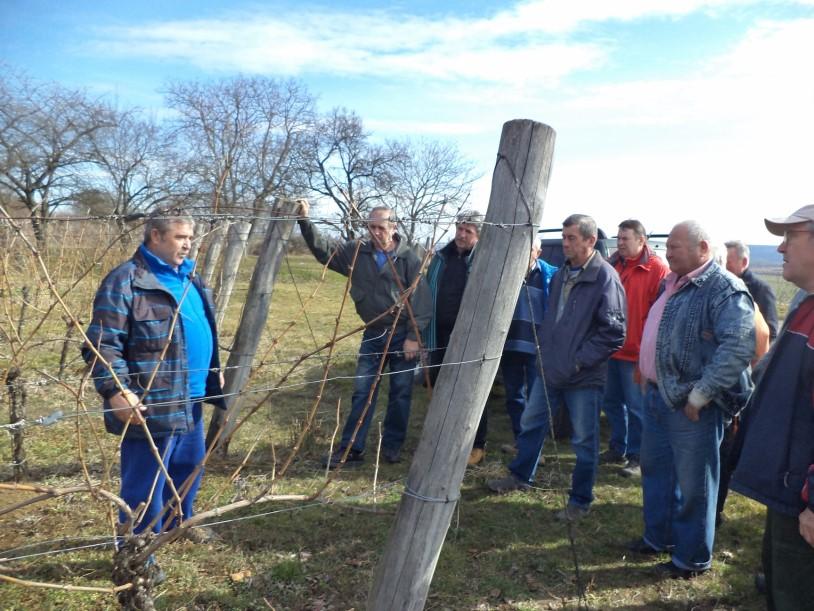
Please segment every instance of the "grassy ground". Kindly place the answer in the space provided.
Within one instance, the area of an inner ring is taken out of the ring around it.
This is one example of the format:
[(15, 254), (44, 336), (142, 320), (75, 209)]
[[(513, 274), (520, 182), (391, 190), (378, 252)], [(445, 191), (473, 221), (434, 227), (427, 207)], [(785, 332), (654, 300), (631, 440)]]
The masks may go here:
[[(512, 438), (499, 385), (489, 399), (490, 429), (486, 462), (467, 471), (460, 501), (439, 560), (427, 604), (427, 609), (554, 609), (575, 607), (634, 609), (761, 609), (765, 604), (752, 587), (762, 529), (762, 507), (732, 494), (717, 541), (713, 571), (693, 581), (659, 580), (651, 569), (656, 560), (627, 553), (623, 544), (641, 533), (641, 489), (638, 481), (621, 478), (613, 467), (601, 466), (596, 489), (597, 500), (589, 517), (570, 531), (552, 517), (564, 502), (574, 458), (566, 442), (546, 443), (546, 464), (537, 471), (537, 487), (529, 492), (496, 497), (485, 490), (484, 480), (504, 474), (508, 458), (497, 449)], [(157, 604), (160, 609), (363, 609), (373, 570), (387, 540), (411, 457), (419, 438), (427, 404), (426, 390), (417, 386), (403, 464), (374, 466), (371, 456), (364, 467), (340, 472), (321, 500), (307, 503), (269, 503), (224, 516), (224, 523), (213, 526), (222, 539), (210, 545), (176, 542), (158, 552), (158, 561), (170, 577), (159, 589)], [(76, 493), (0, 517), (0, 552), (27, 545), (17, 554), (48, 553), (1, 565), (0, 572), (35, 581), (81, 585), (110, 586), (111, 549), (89, 548), (66, 553), (52, 552), (95, 541), (90, 537), (111, 535), (112, 515), (106, 503)], [(259, 491), (273, 479), (273, 465), (286, 457), (315, 394), (322, 366), (319, 359), (311, 359), (292, 376), (291, 385), (269, 398), (231, 446), (230, 456), (210, 463), (198, 499), (198, 510), (208, 509)], [(280, 339), (250, 383), (254, 391), (271, 387), (298, 355), (326, 341), (332, 333), (345, 280), (332, 273), (320, 285), (320, 268), (307, 257), (292, 257), (281, 269), (262, 352)], [(80, 447), (93, 479), (117, 472), (116, 440), (102, 432), (100, 415), (62, 421), (50, 427), (30, 427), (26, 442), (33, 481), (50, 486), (67, 486), (81, 481)], [(325, 390), (314, 427), (292, 469), (275, 484), (275, 492), (312, 493), (322, 485), (326, 476), (319, 463), (334, 430), (336, 402), (349, 405), (350, 381), (332, 381)], [(30, 588), (0, 584), (1, 609), (105, 609), (116, 605), (111, 595)], [(58, 407), (68, 414), (77, 408), (70, 393), (51, 384), (29, 389), (30, 418), (50, 413)], [(27, 356), (27, 376), (38, 378), (37, 370), (54, 371), (60, 351), (45, 343)], [(357, 339), (343, 341), (332, 375), (352, 375)], [(221, 341), (227, 346), (238, 316), (243, 293), (236, 292)], [(76, 294), (75, 307), (84, 311), (101, 270)], [(52, 316), (42, 331), (50, 338), (64, 332), (64, 323)], [(11, 479), (8, 445), (3, 441), (0, 480)], [(358, 321), (349, 303), (340, 329), (351, 329)], [(31, 495), (3, 491), (1, 508)], [(242, 399), (248, 407), (266, 396), (265, 392), (252, 392)], [(255, 446), (237, 482), (229, 476)], [(303, 315), (299, 306), (317, 289)], [(80, 363), (73, 362), (69, 376), (80, 374)], [(91, 389), (87, 409), (98, 409)]]

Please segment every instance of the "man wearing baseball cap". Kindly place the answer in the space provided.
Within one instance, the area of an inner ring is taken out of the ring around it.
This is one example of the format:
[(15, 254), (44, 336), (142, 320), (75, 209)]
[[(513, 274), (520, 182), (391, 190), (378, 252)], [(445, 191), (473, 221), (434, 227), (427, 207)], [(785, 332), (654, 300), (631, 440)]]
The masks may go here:
[(742, 453), (732, 481), (731, 488), (766, 505), (767, 513), (762, 552), (769, 609), (814, 609), (814, 469), (814, 205), (807, 205), (785, 218), (764, 220), (770, 233), (784, 237), (777, 251), (783, 255), (783, 278), (801, 288), (804, 296), (789, 313), (774, 345), (753, 374), (758, 380), (744, 424), (744, 443)]

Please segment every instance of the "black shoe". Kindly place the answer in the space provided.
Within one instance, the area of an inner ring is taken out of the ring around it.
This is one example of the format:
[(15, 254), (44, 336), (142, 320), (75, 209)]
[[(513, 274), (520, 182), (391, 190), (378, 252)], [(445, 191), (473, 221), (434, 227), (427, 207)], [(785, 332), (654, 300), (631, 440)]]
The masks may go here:
[(624, 467), (620, 468), (620, 474), (624, 477), (633, 478), (637, 478), (641, 477), (641, 470), (639, 461), (638, 457), (630, 457), (627, 461)]
[(381, 455), (385, 462), (392, 464), (401, 463), (401, 458), (400, 449), (386, 448), (382, 448)]
[(656, 572), (661, 576), (676, 579), (684, 579), (686, 580), (695, 578), (706, 572), (706, 570), (694, 570), (684, 569), (675, 565), (671, 560), (666, 562), (657, 564), (655, 567)]
[(655, 555), (663, 553), (649, 545), (640, 537), (625, 544), (626, 549), (637, 554), (648, 555)]
[(493, 492), (500, 494), (505, 494), (514, 491), (526, 491), (531, 488), (530, 484), (519, 479), (514, 474), (510, 474), (503, 478), (487, 481), (487, 487)]
[[(340, 448), (331, 455), (327, 456), (323, 459), (323, 466), (332, 469), (337, 468), (341, 463), (344, 453), (345, 455), (346, 448)], [(359, 466), (364, 463), (364, 451), (360, 451), (351, 449), (346, 458), (344, 465), (350, 467)]]
[(626, 460), (624, 455), (620, 453), (613, 449), (609, 449), (603, 452), (599, 455), (599, 459), (600, 463), (605, 464), (610, 464), (625, 465), (627, 461)]

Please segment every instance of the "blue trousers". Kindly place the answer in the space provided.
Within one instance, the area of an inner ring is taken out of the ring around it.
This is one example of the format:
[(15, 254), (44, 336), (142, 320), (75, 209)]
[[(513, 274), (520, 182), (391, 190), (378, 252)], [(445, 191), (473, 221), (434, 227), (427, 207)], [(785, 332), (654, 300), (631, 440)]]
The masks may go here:
[(608, 362), (608, 376), (605, 389), (603, 407), (611, 429), (609, 447), (621, 455), (631, 458), (638, 458), (640, 453), (642, 429), (642, 420), (643, 398), (640, 386), (633, 380), (636, 363), (612, 358)]
[(528, 403), (540, 403), (544, 402), (543, 391), (543, 383), (537, 361), (537, 355), (515, 351), (507, 351), (502, 354), (501, 367), (506, 396), (506, 409), (510, 419), (515, 441), (521, 432), (521, 417)]
[[(125, 437), (121, 445), (121, 497), (133, 509), (150, 498), (144, 514), (134, 528), (135, 533), (143, 531), (158, 515), (165, 514), (151, 527), (155, 533), (175, 526), (175, 520), (169, 519), (172, 514), (162, 512), (166, 504), (175, 503), (171, 488), (152, 453), (146, 440), (138, 438)], [(193, 408), (195, 428), (187, 433), (153, 438), (169, 475), (178, 490), (205, 455), (204, 437), (201, 403), (196, 403)], [(197, 475), (188, 492), (182, 499), (181, 507), (184, 519), (189, 519), (193, 514), (193, 505), (203, 474), (202, 469)], [(120, 511), (120, 522), (126, 521), (126, 516)]]
[[(386, 366), (382, 373), (388, 369), (389, 393), (387, 410), (384, 421), (382, 444), (384, 448), (395, 450), (400, 449), (406, 437), (410, 411), (413, 385), (413, 372), (416, 362), (406, 360), (402, 354), (406, 331), (396, 331), (389, 345), (387, 355), (382, 356), (388, 337), (388, 332), (365, 329), (360, 347), (355, 376), (351, 410), (342, 432), (341, 447), (351, 445), (354, 450), (363, 451), (376, 406), (380, 384), (384, 377), (377, 383), (376, 376), (382, 358), (384, 357)], [(363, 414), (372, 386), (376, 383), (371, 401), (357, 434), (353, 438), (353, 432)]]
[(593, 491), (597, 468), (599, 449), (599, 411), (604, 389), (597, 387), (562, 389), (548, 387), (547, 398), (544, 392), (542, 401), (529, 401), (521, 418), (521, 432), (517, 439), (518, 454), (509, 466), (509, 470), (518, 478), (529, 483), (533, 482), (538, 460), (543, 447), (544, 440), (550, 429), (549, 411), (552, 419), (561, 405), (565, 405), (571, 421), (573, 432), (571, 441), (576, 457), (576, 463), (573, 472), (569, 503), (584, 508), (589, 507), (594, 500)]
[(665, 403), (656, 387), (648, 385), (645, 400), (641, 454), (641, 465), (643, 494), (644, 540), (657, 550), (672, 550), (672, 562), (681, 568), (691, 570), (704, 570), (710, 568), (714, 541), (716, 509), (720, 467), (719, 450), (723, 435), (723, 418), (719, 409), (711, 406), (701, 410), (699, 422), (692, 422), (684, 414), (682, 405), (675, 409)]

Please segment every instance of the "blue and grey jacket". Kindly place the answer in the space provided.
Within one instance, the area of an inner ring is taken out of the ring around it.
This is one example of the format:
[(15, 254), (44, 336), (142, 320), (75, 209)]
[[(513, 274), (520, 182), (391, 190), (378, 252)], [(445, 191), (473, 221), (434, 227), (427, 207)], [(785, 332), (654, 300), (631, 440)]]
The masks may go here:
[(713, 262), (697, 277), (692, 279), (668, 299), (659, 324), (656, 346), (656, 366), (659, 390), (666, 403), (678, 409), (684, 406), (692, 390), (711, 401), (717, 401), (738, 381), (739, 377), (749, 366), (755, 347), (754, 310), (752, 299), (742, 281), (721, 269), (717, 263)]
[[(432, 298), (432, 315), (429, 322), (422, 335), (423, 347), (429, 350), (434, 350), (439, 347), (437, 344), (437, 319), (436, 315), (440, 282), (447, 264), (448, 257), (454, 256), (456, 246), (453, 240), (448, 243), (448, 244), (436, 252), (431, 260), (427, 270), (425, 278)], [(471, 267), (477, 246), (466, 256), (467, 276)]]
[(511, 323), (504, 346), (504, 352), (511, 351), (537, 355), (537, 342), (541, 338), (542, 324), (547, 308), (550, 284), (557, 268), (538, 258), (524, 281), (520, 291)]
[[(814, 295), (808, 295), (798, 307), (792, 308), (771, 350), (761, 362), (762, 373), (742, 423), (743, 447), (731, 484), (731, 488), (785, 515), (796, 517), (807, 507), (814, 512), (814, 399)], [(808, 503), (801, 496), (801, 491), (808, 481)]]
[[(109, 363), (123, 385), (138, 396), (147, 409), (146, 416), (147, 425), (153, 437), (189, 432), (194, 426), (191, 400), (189, 394), (188, 362), (183, 321), (179, 315), (173, 334), (170, 338), (170, 326), (178, 305), (172, 293), (158, 281), (141, 253), (137, 251), (131, 259), (112, 270), (103, 280), (94, 299), (92, 319), (87, 331), (89, 341)], [(220, 366), (212, 294), (197, 274), (192, 277), (190, 290), (198, 290), (202, 298), (207, 319), (212, 329), (213, 352), (206, 384), (206, 401), (225, 409), (219, 377)], [(120, 435), (125, 425), (110, 411), (109, 398), (121, 392), (110, 371), (96, 359), (92, 350), (84, 345), (82, 352), (83, 359), (93, 367), (91, 372), (97, 392), (104, 398), (106, 430)], [(142, 427), (130, 425), (127, 431), (127, 436), (144, 437)], [(160, 355), (169, 341), (163, 360)]]
[[(553, 314), (544, 318), (542, 328), (542, 357), (546, 382), (554, 388), (604, 387), (607, 376), (607, 360), (624, 344), (626, 329), (626, 313), (627, 309), (625, 293), (617, 272), (596, 251), (578, 276), (564, 305), (563, 312), (558, 321)], [(557, 307), (568, 274), (565, 267), (560, 267), (551, 282), (549, 302), (552, 308)]]

